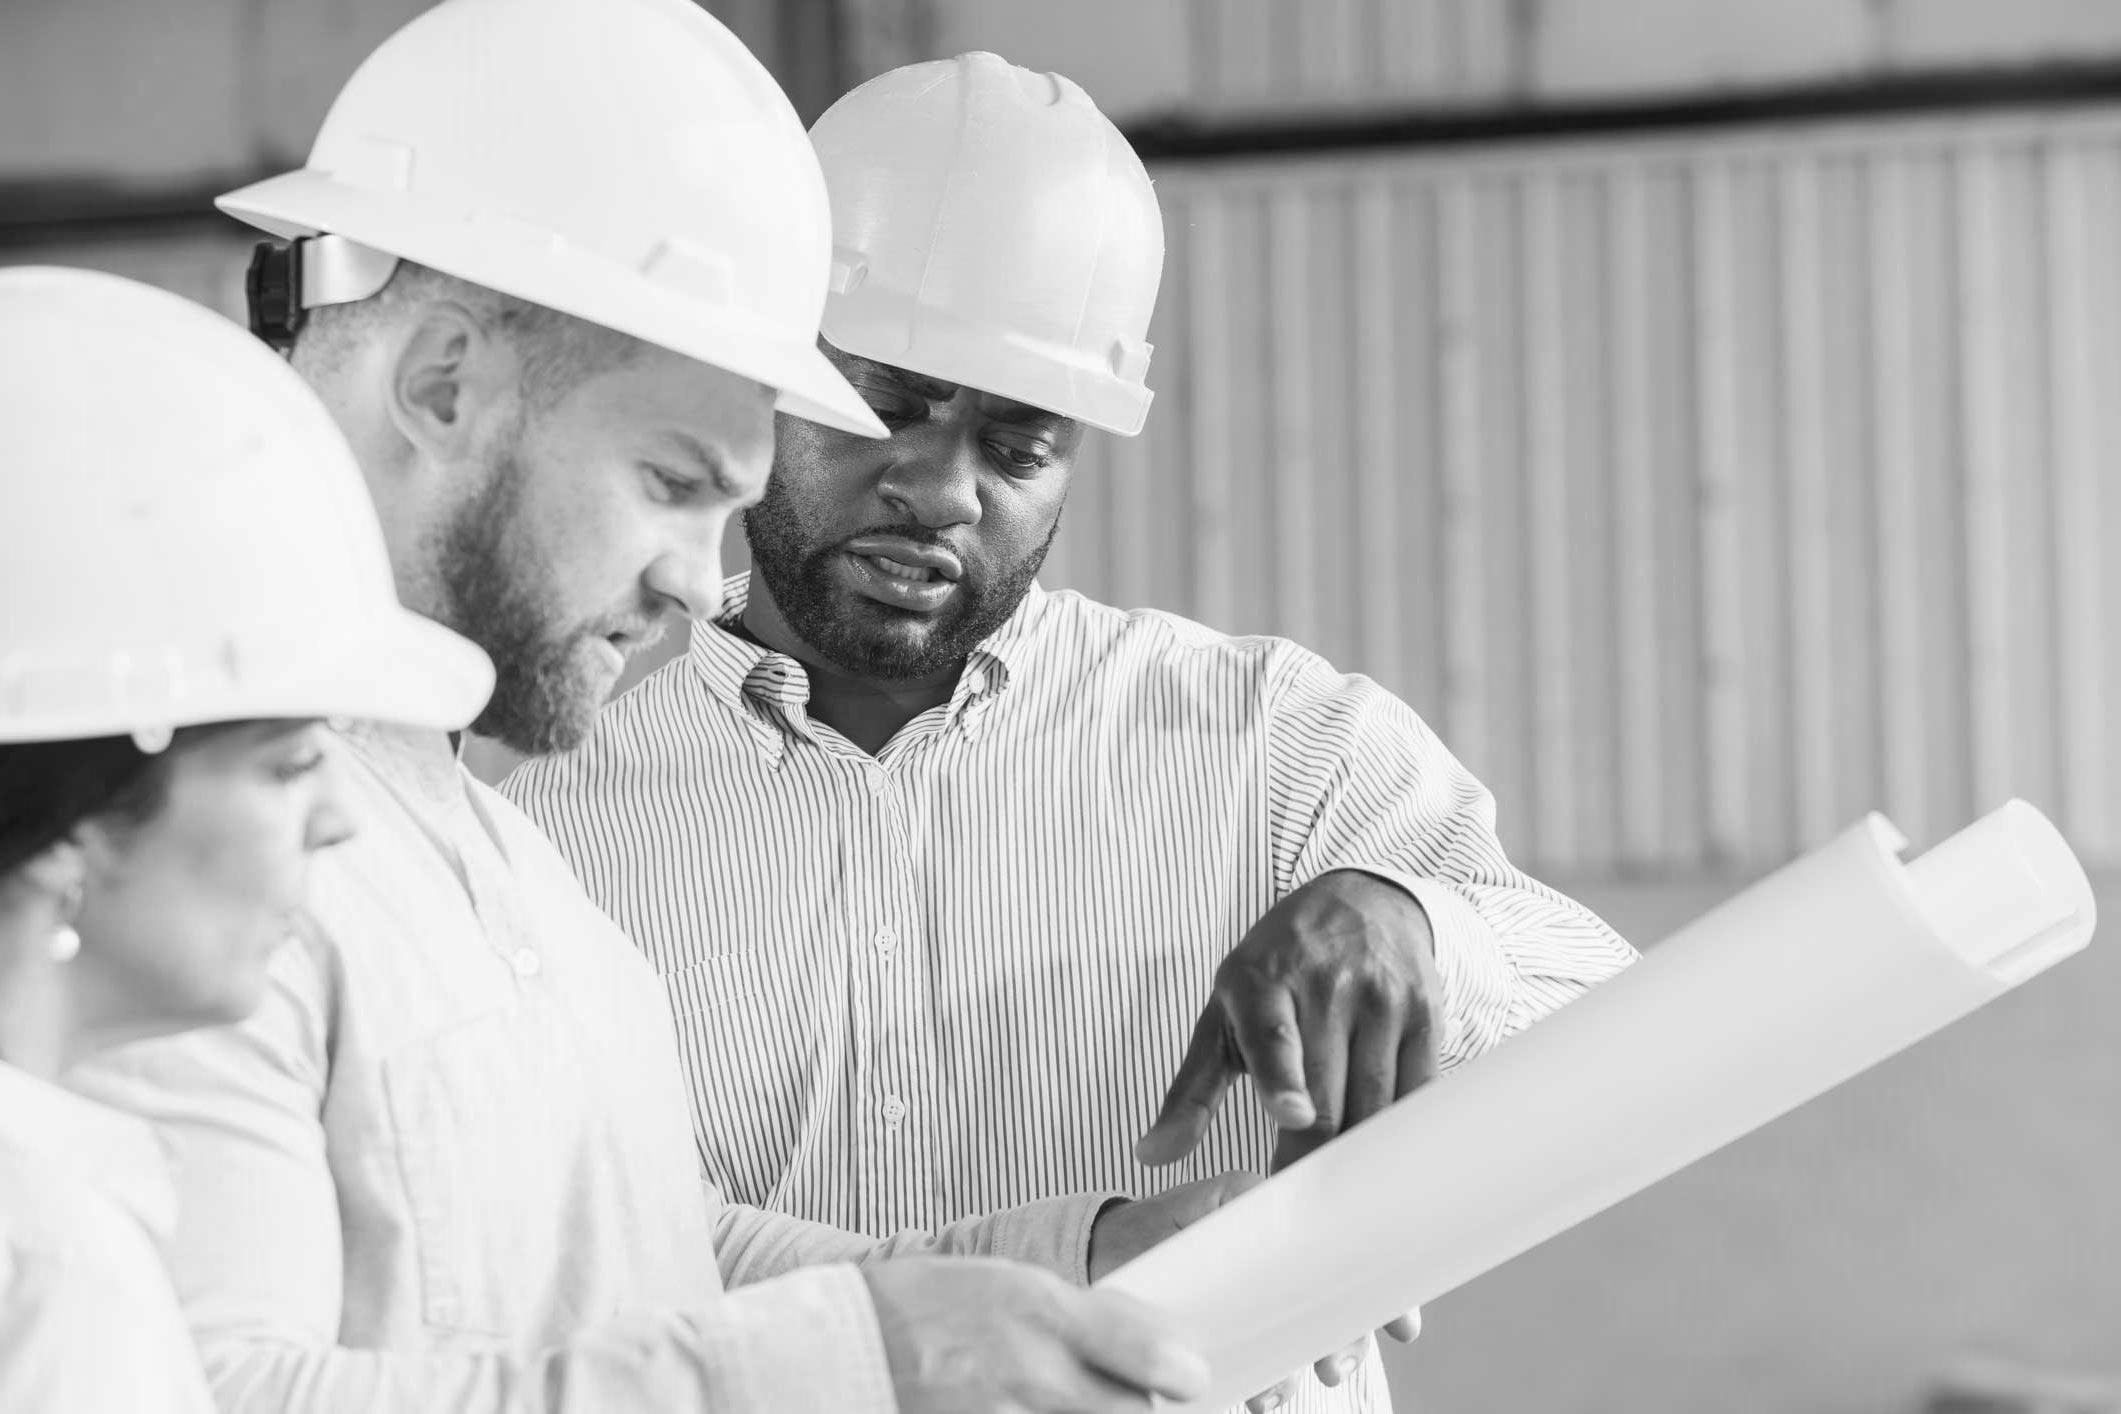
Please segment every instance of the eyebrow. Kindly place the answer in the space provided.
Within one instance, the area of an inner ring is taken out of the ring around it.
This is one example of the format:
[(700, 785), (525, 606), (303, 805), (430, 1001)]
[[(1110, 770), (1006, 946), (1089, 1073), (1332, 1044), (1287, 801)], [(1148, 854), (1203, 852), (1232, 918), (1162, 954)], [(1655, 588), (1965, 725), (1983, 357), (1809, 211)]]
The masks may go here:
[[(946, 401), (954, 397), (967, 386), (878, 361), (856, 357), (859, 371), (871, 371), (903, 383), (910, 391), (936, 401)], [(1071, 421), (1065, 415), (1031, 404), (980, 390), (974, 390), (977, 397), (991, 401), (990, 413), (1004, 421), (1021, 423), (1042, 422), (1060, 425)]]
[(961, 385), (885, 362), (858, 356), (851, 356), (856, 368), (850, 371), (871, 373), (904, 384), (908, 390), (934, 401), (948, 401), (960, 391)]
[(899, 376), (915, 391), (935, 401), (947, 401), (955, 397), (961, 390), (961, 385), (907, 370), (899, 370)]
[(1057, 427), (1067, 423), (1071, 420), (1062, 414), (1030, 404), (993, 394), (991, 414), (1004, 421), (1019, 423), (1043, 422), (1053, 424)]
[(695, 469), (714, 485), (720, 494), (732, 500), (741, 499), (747, 494), (731, 477), (722, 458), (715, 454), (690, 433), (677, 429), (669, 429), (666, 434), (669, 440), (695, 462)]

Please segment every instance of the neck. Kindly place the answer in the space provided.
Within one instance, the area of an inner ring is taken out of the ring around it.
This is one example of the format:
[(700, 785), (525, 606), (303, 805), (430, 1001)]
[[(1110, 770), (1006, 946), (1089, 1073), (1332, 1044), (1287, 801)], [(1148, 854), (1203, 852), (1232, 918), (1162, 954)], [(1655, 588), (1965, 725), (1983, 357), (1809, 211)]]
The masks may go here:
[(76, 1008), (61, 964), (49, 957), (49, 941), (57, 917), (38, 919), (33, 909), (17, 905), (0, 912), (0, 1061), (39, 1078), (51, 1079), (80, 1053)]
[(849, 671), (824, 657), (793, 630), (780, 610), (763, 578), (753, 571), (741, 624), (745, 634), (765, 646), (794, 658), (803, 665), (810, 684), (809, 716), (835, 729), (872, 756), (914, 717), (950, 699), (966, 663), (961, 658), (939, 673), (916, 679), (883, 679)]
[(449, 626), (442, 568), (449, 506), (435, 501), (435, 487), (443, 482), (393, 423), (379, 390), (387, 386), (387, 353), (381, 341), (360, 349), (341, 367), (318, 367), (305, 364), (298, 349), (295, 366), (327, 406), (359, 464), (384, 539), (399, 601), (409, 610)]

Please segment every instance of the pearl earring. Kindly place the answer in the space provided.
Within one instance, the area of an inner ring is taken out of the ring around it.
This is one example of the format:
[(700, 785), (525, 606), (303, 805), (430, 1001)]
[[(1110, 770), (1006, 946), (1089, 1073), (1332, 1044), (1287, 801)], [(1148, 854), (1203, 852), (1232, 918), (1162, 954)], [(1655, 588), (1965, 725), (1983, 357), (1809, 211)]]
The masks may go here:
[(64, 964), (74, 959), (81, 949), (82, 939), (72, 922), (78, 915), (82, 903), (83, 885), (77, 880), (69, 886), (62, 898), (61, 910), (62, 920), (48, 940), (49, 955), (54, 962)]

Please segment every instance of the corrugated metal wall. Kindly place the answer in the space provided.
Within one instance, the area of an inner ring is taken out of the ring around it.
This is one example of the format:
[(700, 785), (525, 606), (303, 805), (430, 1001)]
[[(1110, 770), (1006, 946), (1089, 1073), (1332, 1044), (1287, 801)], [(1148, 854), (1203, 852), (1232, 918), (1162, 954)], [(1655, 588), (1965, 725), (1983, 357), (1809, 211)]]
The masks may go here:
[(1279, 0), (1187, 0), (1192, 77), (1191, 105), (1206, 108), (1267, 108), (1342, 107), (1389, 102), (1453, 103), (1490, 102), (1514, 93), (1526, 82), (1532, 29), (1525, 0), (1310, 0), (1298, 6)]
[(1506, 840), (1525, 859), (1561, 876), (1676, 873), (1779, 862), (1868, 808), (1883, 808), (1921, 844), (2013, 792), (2049, 808), (2088, 858), (2121, 863), (2121, 754), (2105, 708), (2121, 698), (2121, 571), (2106, 563), (2121, 522), (2121, 114), (2004, 115), (1727, 135), (1166, 169), (1157, 174), (1171, 241), (1151, 379), (1160, 395), (1142, 439), (1102, 439), (1084, 465), (1048, 580), (1121, 602), (1164, 606), (1231, 630), (1288, 633), (1412, 700), (1498, 794)]
[(961, 48), (990, 42), (1021, 62), (1060, 67), (1121, 113), (1290, 114), (1331, 110), (1506, 107), (1531, 101), (1627, 100), (1967, 68), (2082, 61), (2121, 53), (2121, 7), (2088, 0), (1773, 0), (1199, 0), (1143, 5), (1137, 0), (1077, 0), (1047, 21), (997, 0), (921, 0), (941, 12), (944, 34)]

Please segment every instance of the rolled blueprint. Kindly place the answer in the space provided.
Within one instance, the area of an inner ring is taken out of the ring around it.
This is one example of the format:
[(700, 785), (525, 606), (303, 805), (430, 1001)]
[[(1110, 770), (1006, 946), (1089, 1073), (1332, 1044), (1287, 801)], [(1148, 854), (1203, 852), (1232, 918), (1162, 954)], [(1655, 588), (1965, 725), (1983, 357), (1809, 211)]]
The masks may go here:
[(1652, 949), (1635, 966), (1459, 1071), (1425, 1087), (1116, 1272), (1102, 1284), (1162, 1306), (1213, 1367), (1212, 1392), (1186, 1409), (1223, 1409), (1409, 1309), (1428, 1303), (1801, 1105), (2000, 995), (2085, 946), (2095, 919), (2089, 881), (2057, 831), (2033, 806), (2014, 800), (1907, 865), (1896, 857), (1907, 842), (1877, 814), (1749, 888)]

